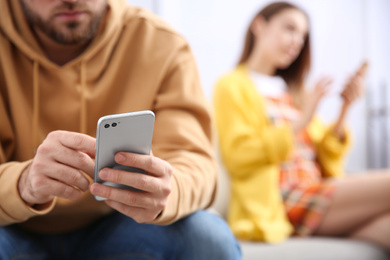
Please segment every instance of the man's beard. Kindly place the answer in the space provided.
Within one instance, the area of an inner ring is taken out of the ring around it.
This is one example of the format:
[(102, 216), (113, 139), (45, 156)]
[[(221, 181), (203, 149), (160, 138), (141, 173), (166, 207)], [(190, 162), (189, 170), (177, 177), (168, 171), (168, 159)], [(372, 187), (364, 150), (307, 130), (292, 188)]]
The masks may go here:
[[(29, 23), (31, 27), (36, 27), (56, 42), (60, 44), (69, 45), (77, 44), (85, 42), (90, 40), (94, 37), (105, 14), (106, 10), (106, 4), (100, 13), (95, 14), (84, 29), (79, 29), (79, 27), (83, 25), (78, 21), (71, 21), (64, 23), (67, 30), (59, 28), (54, 24), (53, 24), (51, 19), (44, 20), (28, 6), (24, 2), (23, 0), (20, 0), (25, 14)], [(84, 10), (80, 8), (78, 3), (68, 3), (64, 2), (60, 7), (56, 8), (59, 11), (80, 10)]]

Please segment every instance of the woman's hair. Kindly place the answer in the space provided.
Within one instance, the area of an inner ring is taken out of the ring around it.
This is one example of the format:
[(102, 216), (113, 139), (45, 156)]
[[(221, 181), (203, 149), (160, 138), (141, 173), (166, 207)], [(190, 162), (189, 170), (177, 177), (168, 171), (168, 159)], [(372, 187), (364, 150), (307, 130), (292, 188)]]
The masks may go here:
[[(277, 69), (276, 74), (280, 76), (284, 79), (288, 86), (291, 92), (296, 93), (301, 91), (303, 87), (304, 81), (309, 71), (311, 61), (309, 32), (305, 39), (303, 47), (299, 55), (296, 59), (288, 68), (284, 69)], [(251, 22), (251, 25), (257, 17), (261, 17), (268, 21), (276, 14), (286, 9), (295, 9), (300, 11), (307, 16), (305, 12), (296, 6), (286, 2), (276, 2), (267, 6), (260, 11)], [(238, 64), (242, 64), (246, 62), (250, 56), (253, 50), (255, 41), (255, 37), (252, 31), (250, 25), (246, 34), (244, 48)]]

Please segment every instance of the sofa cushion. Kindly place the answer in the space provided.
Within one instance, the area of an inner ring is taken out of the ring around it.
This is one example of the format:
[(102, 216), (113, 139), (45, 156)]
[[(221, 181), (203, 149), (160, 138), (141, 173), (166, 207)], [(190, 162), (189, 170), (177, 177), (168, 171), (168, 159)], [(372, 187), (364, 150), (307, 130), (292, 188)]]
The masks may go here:
[(283, 260), (390, 260), (390, 255), (384, 250), (375, 245), (360, 241), (343, 239), (310, 237), (311, 238), (291, 238), (284, 242), (279, 244), (273, 245), (256, 242), (248, 242), (240, 241), (243, 254), (243, 260), (258, 260), (262, 259)]
[[(270, 260), (347, 260), (390, 260), (390, 255), (383, 249), (375, 245), (361, 241), (346, 239), (334, 238), (307, 237), (309, 238), (291, 238), (282, 243), (274, 245), (257, 242), (252, 242), (240, 241), (243, 254), (243, 260), (257, 260), (261, 259)], [(226, 218), (226, 215), (230, 197), (230, 181), (225, 169), (218, 155), (219, 163), (219, 182), (217, 192), (216, 199), (210, 211), (216, 214)]]

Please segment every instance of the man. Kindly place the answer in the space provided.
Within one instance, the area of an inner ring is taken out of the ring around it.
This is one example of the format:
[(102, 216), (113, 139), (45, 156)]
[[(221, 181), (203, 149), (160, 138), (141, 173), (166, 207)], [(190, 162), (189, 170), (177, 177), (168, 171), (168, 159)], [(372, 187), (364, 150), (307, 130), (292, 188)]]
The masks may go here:
[[(0, 0), (0, 186), (0, 259), (238, 259), (239, 249), (232, 235), (222, 220), (203, 211), (196, 211), (211, 205), (214, 196), (217, 176), (210, 141), (210, 118), (200, 84), (194, 60), (185, 40), (157, 18), (145, 11), (127, 6), (124, 0)], [(151, 156), (119, 152), (115, 157), (116, 163), (144, 169), (148, 174), (127, 173), (119, 170), (103, 169), (99, 174), (101, 179), (135, 187), (143, 192), (116, 189), (92, 182), (94, 165), (96, 122), (103, 115), (148, 109), (154, 111), (156, 117)], [(95, 201), (92, 195), (108, 198), (105, 202)]]

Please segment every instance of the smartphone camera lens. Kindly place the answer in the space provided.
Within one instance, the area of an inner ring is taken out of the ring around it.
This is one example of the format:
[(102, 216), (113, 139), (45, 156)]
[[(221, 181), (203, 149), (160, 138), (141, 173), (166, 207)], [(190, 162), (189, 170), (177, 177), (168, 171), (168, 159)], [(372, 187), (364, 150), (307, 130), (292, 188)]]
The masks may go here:
[(112, 127), (116, 127), (117, 125), (117, 123), (112, 123)]
[(109, 128), (110, 125), (109, 124), (105, 124), (104, 128), (105, 126), (105, 128)]

